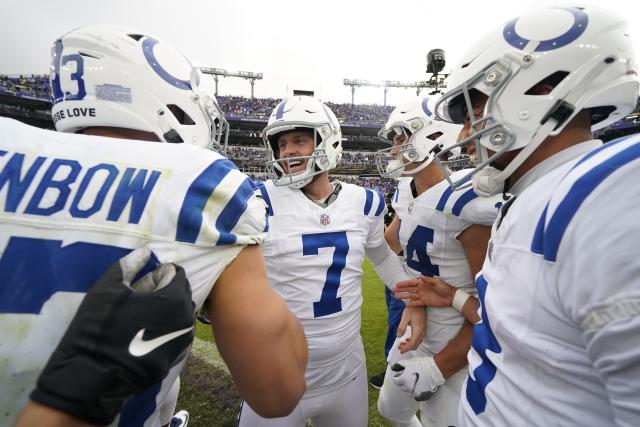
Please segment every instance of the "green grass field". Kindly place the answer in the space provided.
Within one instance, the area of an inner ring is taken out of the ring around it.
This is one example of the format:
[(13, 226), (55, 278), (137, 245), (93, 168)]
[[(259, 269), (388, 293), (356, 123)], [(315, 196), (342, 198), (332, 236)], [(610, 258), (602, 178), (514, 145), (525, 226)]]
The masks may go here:
[[(223, 364), (219, 361), (213, 342), (213, 336), (209, 327), (198, 323), (193, 352), (181, 377), (181, 389), (177, 409), (187, 409), (191, 415), (189, 427), (230, 427), (235, 426), (240, 399)], [(363, 263), (364, 275), (363, 280), (362, 335), (366, 352), (368, 376), (381, 372), (386, 366), (383, 347), (386, 336), (387, 316), (384, 293), (384, 286), (377, 276), (369, 262)], [(378, 414), (376, 406), (378, 391), (369, 386), (369, 426), (389, 426)]]

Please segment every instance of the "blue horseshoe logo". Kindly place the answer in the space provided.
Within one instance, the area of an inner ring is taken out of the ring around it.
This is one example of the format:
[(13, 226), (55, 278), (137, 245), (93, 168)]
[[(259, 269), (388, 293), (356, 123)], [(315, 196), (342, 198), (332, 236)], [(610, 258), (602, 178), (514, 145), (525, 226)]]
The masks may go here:
[[(561, 8), (561, 10), (565, 10), (571, 13), (574, 18), (574, 22), (571, 28), (563, 34), (557, 37), (550, 39), (541, 41), (534, 52), (541, 52), (553, 50), (560, 48), (576, 40), (585, 30), (588, 24), (589, 19), (587, 14), (581, 10), (576, 8)], [(515, 27), (519, 17), (517, 17), (507, 23), (503, 30), (503, 36), (506, 42), (518, 49), (523, 49), (530, 41), (517, 34)]]
[(176, 78), (178, 77), (173, 76), (160, 65), (153, 51), (155, 45), (158, 44), (158, 40), (151, 38), (147, 38), (143, 41), (142, 46), (144, 55), (147, 61), (154, 71), (166, 82), (177, 88), (185, 90), (192, 90), (191, 85), (189, 81)]

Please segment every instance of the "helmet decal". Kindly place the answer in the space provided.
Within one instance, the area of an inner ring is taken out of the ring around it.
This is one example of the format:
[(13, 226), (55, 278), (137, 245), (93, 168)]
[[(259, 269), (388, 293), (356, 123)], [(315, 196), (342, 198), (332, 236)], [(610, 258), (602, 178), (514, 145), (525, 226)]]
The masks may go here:
[(158, 44), (158, 40), (149, 37), (143, 41), (142, 46), (144, 55), (147, 61), (154, 71), (164, 80), (168, 83), (177, 88), (185, 90), (191, 90), (192, 88), (190, 82), (185, 80), (181, 80), (177, 77), (173, 76), (160, 65), (153, 51), (155, 45)]
[(276, 120), (280, 120), (283, 119), (284, 110), (286, 106), (287, 100), (286, 98), (285, 100), (281, 101), (281, 103), (277, 106), (276, 115)]
[[(95, 25), (76, 29), (61, 36), (52, 46), (51, 55), (50, 81), (53, 105), (51, 113), (57, 130), (63, 132), (76, 132), (82, 129), (101, 126), (125, 128), (154, 133), (158, 140), (165, 142), (182, 142), (223, 152), (228, 136), (228, 124), (215, 99), (211, 83), (202, 79), (201, 72), (182, 54), (170, 45), (133, 28), (109, 25)], [(185, 114), (174, 114), (180, 110)], [(192, 120), (182, 120), (187, 116)]]
[(422, 108), (426, 115), (428, 116), (432, 116), (433, 114), (429, 108), (428, 103), (430, 98), (426, 97), (422, 100)]
[[(52, 100), (54, 104), (64, 100), (82, 100), (86, 95), (85, 83), (83, 78), (84, 70), (84, 58), (79, 54), (73, 54), (62, 56), (63, 47), (62, 42), (59, 38), (54, 44), (53, 50), (53, 54), (55, 58), (54, 67), (54, 75), (51, 80), (52, 96)], [(70, 73), (70, 79), (76, 82), (77, 85), (75, 94), (68, 92), (63, 92), (60, 79), (60, 70), (61, 66), (66, 65), (71, 62), (75, 63), (75, 72)]]
[[(558, 36), (551, 39), (541, 41), (539, 45), (536, 47), (535, 52), (540, 52), (554, 50), (565, 46), (576, 40), (587, 28), (589, 19), (587, 14), (581, 10), (576, 8), (556, 8), (567, 11), (573, 15), (574, 22), (570, 29)], [(503, 29), (503, 36), (506, 42), (516, 48), (522, 50), (531, 41), (518, 35), (515, 28), (516, 24), (520, 17), (517, 17), (508, 22)]]

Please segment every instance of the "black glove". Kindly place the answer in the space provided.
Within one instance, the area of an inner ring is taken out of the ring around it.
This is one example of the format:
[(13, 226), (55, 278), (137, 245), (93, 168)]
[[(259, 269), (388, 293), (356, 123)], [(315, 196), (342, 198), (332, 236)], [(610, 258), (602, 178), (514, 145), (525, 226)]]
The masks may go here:
[(86, 422), (103, 425), (111, 423), (128, 398), (161, 381), (189, 348), (194, 336), (194, 305), (191, 299), (191, 289), (182, 268), (172, 264), (163, 264), (131, 285), (136, 275), (149, 260), (151, 253), (144, 248), (131, 253), (110, 267), (96, 283), (90, 288), (62, 339), (39, 377), (36, 388), (31, 395), (31, 399), (62, 411)]

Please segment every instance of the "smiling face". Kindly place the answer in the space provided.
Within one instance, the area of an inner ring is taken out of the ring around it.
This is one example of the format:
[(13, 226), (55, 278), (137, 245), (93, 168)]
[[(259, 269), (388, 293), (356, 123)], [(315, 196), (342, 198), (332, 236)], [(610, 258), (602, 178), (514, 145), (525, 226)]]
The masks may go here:
[(305, 171), (309, 158), (304, 159), (285, 161), (287, 159), (304, 156), (309, 156), (313, 153), (315, 146), (314, 136), (312, 130), (294, 130), (289, 132), (285, 132), (279, 135), (277, 142), (278, 154), (278, 158), (284, 160), (279, 163), (286, 174), (293, 174)]

